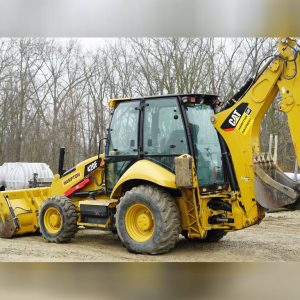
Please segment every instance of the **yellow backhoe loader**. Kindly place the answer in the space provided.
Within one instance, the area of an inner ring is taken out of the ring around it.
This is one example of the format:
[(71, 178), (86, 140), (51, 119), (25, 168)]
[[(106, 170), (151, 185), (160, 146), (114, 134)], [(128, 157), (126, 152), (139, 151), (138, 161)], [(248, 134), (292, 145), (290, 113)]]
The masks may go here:
[[(108, 103), (113, 112), (103, 153), (84, 161), (67, 171), (63, 170), (63, 150), (60, 156), (59, 170), (50, 187), (0, 192), (0, 237), (11, 237), (40, 231), (46, 241), (60, 243), (69, 241), (75, 236), (78, 226), (111, 230), (117, 233), (124, 246), (131, 252), (149, 254), (164, 253), (173, 248), (181, 233), (188, 240), (215, 242), (219, 240), (228, 232), (245, 228), (258, 223), (264, 218), (265, 208), (288, 207), (299, 204), (300, 184), (290, 179), (274, 164), (270, 155), (260, 152), (260, 126), (264, 116), (279, 92), (281, 97), (278, 109), (286, 113), (298, 163), (300, 163), (300, 47), (293, 38), (279, 39), (278, 52), (269, 59), (233, 98), (221, 104), (217, 95), (192, 94), (145, 97), (132, 99), (113, 99)], [(103, 140), (99, 144), (100, 150)]]

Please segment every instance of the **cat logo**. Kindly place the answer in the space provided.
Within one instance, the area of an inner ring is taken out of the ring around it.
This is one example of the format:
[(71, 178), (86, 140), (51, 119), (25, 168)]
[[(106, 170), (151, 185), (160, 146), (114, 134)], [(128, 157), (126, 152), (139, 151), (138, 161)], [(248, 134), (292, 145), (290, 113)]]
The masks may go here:
[(236, 110), (234, 110), (234, 111), (230, 118), (228, 122), (230, 122), (228, 123), (234, 127), (236, 127), (241, 116), (241, 114)]
[(233, 112), (227, 118), (223, 123), (221, 126), (221, 130), (222, 129), (225, 131), (230, 132), (234, 131), (243, 118), (244, 114), (245, 115), (249, 116), (251, 114), (252, 110), (248, 107), (248, 103), (241, 103), (241, 104), (237, 106)]

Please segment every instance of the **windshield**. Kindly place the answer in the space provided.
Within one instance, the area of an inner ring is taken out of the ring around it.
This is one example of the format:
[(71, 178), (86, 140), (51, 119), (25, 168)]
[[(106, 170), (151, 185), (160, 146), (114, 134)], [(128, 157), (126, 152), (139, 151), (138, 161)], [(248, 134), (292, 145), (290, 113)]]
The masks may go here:
[(193, 141), (195, 156), (195, 160), (199, 185), (204, 186), (223, 183), (224, 182), (223, 175), (223, 171), (220, 145), (217, 133), (211, 122), (211, 117), (214, 113), (213, 109), (209, 105), (199, 104), (187, 104), (185, 107), (190, 125)]

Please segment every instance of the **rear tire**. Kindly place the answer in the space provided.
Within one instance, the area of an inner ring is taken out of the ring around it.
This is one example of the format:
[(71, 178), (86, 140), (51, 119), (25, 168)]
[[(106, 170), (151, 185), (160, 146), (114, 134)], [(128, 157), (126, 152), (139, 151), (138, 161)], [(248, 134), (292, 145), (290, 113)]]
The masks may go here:
[(180, 218), (178, 206), (174, 198), (164, 190), (154, 186), (146, 185), (143, 185), (133, 188), (122, 197), (117, 207), (116, 218), (116, 225), (118, 234), (123, 244), (129, 252), (145, 254), (159, 254), (167, 252), (173, 248), (178, 240), (180, 232)]
[(45, 240), (49, 242), (60, 243), (64, 243), (70, 241), (75, 235), (77, 231), (77, 224), (78, 216), (76, 207), (72, 201), (68, 198), (64, 196), (59, 197), (52, 197), (47, 199), (41, 207), (39, 217), (40, 231)]
[(214, 229), (207, 231), (207, 235), (206, 237), (202, 239), (198, 238), (189, 238), (188, 235), (188, 231), (186, 230), (181, 233), (188, 241), (200, 243), (210, 243), (217, 242), (223, 238), (227, 233), (222, 230)]

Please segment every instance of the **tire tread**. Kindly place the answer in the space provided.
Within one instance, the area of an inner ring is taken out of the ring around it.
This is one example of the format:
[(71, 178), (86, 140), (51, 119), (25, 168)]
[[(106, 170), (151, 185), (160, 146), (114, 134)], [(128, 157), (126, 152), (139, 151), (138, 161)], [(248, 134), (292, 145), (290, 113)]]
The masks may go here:
[[(169, 193), (162, 189), (158, 187), (150, 185), (141, 185), (131, 189), (131, 190), (126, 192), (124, 196), (120, 200), (120, 202), (117, 207), (116, 220), (117, 229), (121, 240), (125, 246), (130, 252), (146, 254), (159, 254), (166, 253), (176, 246), (175, 245), (179, 238), (180, 230), (181, 232), (180, 223), (180, 219), (179, 210), (177, 204), (175, 200)], [(127, 243), (122, 236), (122, 232), (127, 229), (120, 228), (121, 225), (119, 219), (120, 211), (122, 206), (125, 202), (129, 201), (134, 194), (141, 194), (145, 196), (156, 204), (162, 216), (162, 225), (160, 229), (160, 233), (156, 239), (154, 247), (152, 249), (138, 250), (133, 248), (131, 244)]]

